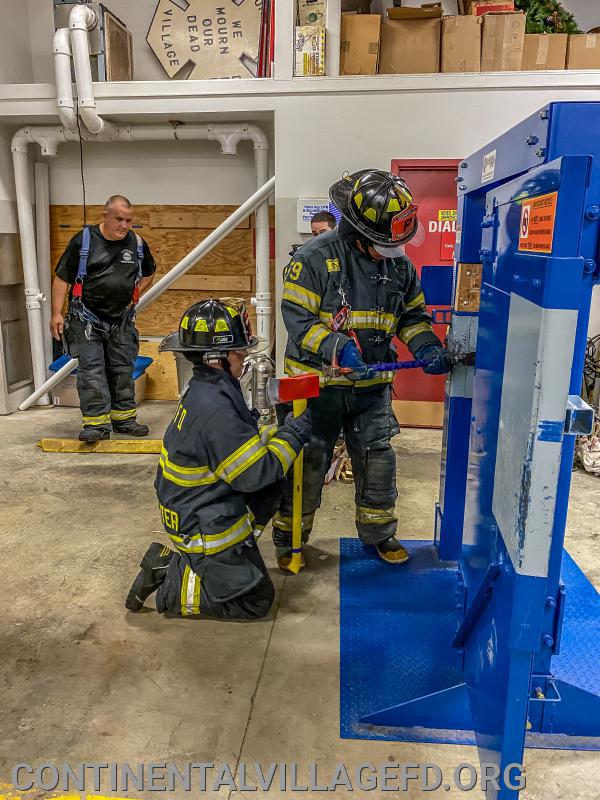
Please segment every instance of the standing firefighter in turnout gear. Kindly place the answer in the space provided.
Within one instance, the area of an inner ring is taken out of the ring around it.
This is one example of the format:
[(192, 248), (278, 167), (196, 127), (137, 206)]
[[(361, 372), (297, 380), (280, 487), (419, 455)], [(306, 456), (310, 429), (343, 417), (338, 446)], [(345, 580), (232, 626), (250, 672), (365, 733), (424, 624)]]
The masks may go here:
[[(377, 170), (362, 170), (335, 183), (330, 189), (330, 197), (343, 216), (338, 230), (320, 235), (297, 250), (284, 275), (282, 313), (288, 336), (284, 369), (289, 376), (307, 372), (320, 374), (323, 388), (319, 397), (310, 401), (313, 424), (313, 436), (305, 454), (303, 496), (303, 541), (308, 539), (337, 436), (343, 431), (355, 478), (356, 527), (363, 544), (375, 546), (382, 559), (391, 564), (403, 564), (409, 556), (395, 537), (397, 525), (394, 508), (397, 495), (395, 454), (389, 440), (399, 431), (391, 406), (391, 373), (373, 373), (367, 364), (396, 359), (390, 343), (393, 336), (398, 336), (417, 358), (429, 362), (423, 370), (430, 375), (448, 372), (454, 363), (433, 331), (418, 276), (403, 247), (417, 232), (417, 210), (406, 182), (390, 173)], [(285, 568), (289, 562), (292, 523), (291, 486), (286, 487), (280, 508), (273, 521), (273, 537), (279, 565)]]
[[(146, 436), (149, 429), (136, 421), (135, 389), (132, 375), (139, 344), (135, 321), (135, 307), (140, 295), (152, 283), (156, 266), (147, 244), (131, 230), (134, 212), (130, 202), (124, 197), (115, 195), (106, 202), (102, 223), (86, 227), (72, 238), (58, 264), (52, 290), (52, 317), (50, 326), (53, 337), (59, 341), (63, 335), (70, 355), (78, 359), (77, 386), (84, 425), (78, 439), (91, 443), (110, 438), (111, 430), (135, 436)], [(63, 321), (62, 310), (68, 292), (69, 298), (68, 311)]]
[(281, 495), (281, 483), (301, 449), (310, 439), (310, 411), (295, 419), (290, 413), (281, 427), (258, 431), (256, 414), (247, 408), (238, 380), (242, 374), (247, 350), (256, 344), (244, 310), (211, 299), (192, 306), (182, 318), (179, 330), (165, 339), (160, 349), (179, 351), (193, 364), (193, 375), (165, 435), (155, 483), (162, 520), (176, 553), (153, 542), (142, 560), (141, 570), (127, 597), (126, 608), (136, 612), (155, 589), (157, 611), (231, 619), (256, 619), (268, 614), (275, 592), (256, 543), (256, 532), (263, 529), (277, 508)]

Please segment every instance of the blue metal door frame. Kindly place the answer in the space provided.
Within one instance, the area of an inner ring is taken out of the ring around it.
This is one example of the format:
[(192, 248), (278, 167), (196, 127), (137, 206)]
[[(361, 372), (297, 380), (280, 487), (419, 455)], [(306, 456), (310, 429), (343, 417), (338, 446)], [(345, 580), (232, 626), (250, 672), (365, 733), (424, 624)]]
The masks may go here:
[[(560, 650), (562, 617), (568, 592), (560, 577), (575, 437), (589, 422), (589, 410), (579, 400), (592, 287), (598, 276), (600, 200), (600, 103), (557, 103), (548, 106), (460, 164), (459, 181), (459, 233), (456, 264), (483, 264), (480, 312), (465, 314), (455, 307), (449, 341), (476, 349), (475, 368), (461, 367), (448, 380), (439, 505), (436, 512), (435, 537), (440, 559), (458, 560), (458, 588), (464, 616), (452, 643), (463, 654), (463, 684), (362, 717), (362, 723), (391, 726), (474, 727), (482, 764), (496, 763), (502, 776), (510, 764), (522, 764), (526, 733), (543, 735), (543, 746), (565, 746), (565, 739), (600, 749), (600, 697), (552, 675), (552, 659)], [(514, 800), (520, 791), (502, 780), (499, 789), (487, 789), (486, 800)], [(542, 244), (529, 242), (530, 232), (541, 237)]]

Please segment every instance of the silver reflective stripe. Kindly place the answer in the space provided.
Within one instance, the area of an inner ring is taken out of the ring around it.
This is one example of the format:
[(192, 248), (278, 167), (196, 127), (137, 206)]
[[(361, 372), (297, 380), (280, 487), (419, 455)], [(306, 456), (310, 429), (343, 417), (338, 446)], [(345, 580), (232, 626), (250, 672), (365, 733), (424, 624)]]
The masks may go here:
[(221, 478), (229, 482), (246, 470), (267, 453), (267, 451), (258, 435), (253, 437), (249, 441), (223, 461), (215, 470), (216, 474)]
[(293, 463), (296, 457), (296, 454), (291, 446), (286, 441), (273, 437), (267, 445), (267, 449), (271, 452), (273, 452), (280, 461), (285, 472), (287, 472)]

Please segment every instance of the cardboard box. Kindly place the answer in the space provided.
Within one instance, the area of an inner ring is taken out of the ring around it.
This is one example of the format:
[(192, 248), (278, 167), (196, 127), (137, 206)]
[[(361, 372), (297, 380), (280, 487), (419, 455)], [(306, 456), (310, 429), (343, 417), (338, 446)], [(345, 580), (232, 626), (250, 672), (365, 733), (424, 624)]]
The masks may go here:
[(481, 16), (486, 13), (513, 12), (515, 11), (514, 0), (472, 0), (469, 9), (469, 14), (477, 16)]
[(381, 16), (377, 15), (344, 13), (341, 17), (340, 50), (340, 75), (369, 75), (377, 73), (380, 39)]
[(415, 74), (439, 72), (442, 6), (438, 5), (420, 8), (392, 8), (388, 10), (388, 19), (383, 22), (381, 33), (381, 39), (379, 69), (379, 74)]
[(294, 76), (325, 76), (325, 28), (321, 26), (298, 26), (295, 30), (295, 49)]
[(487, 14), (483, 16), (481, 67), (481, 72), (496, 71), (520, 71), (524, 45), (525, 27), (525, 15), (521, 12), (514, 13), (499, 13)]
[(326, 26), (327, 0), (298, 0), (298, 22), (299, 26), (312, 25)]
[(566, 63), (566, 69), (600, 69), (600, 34), (592, 33), (594, 34), (573, 34), (569, 35)]
[(441, 60), (441, 72), (463, 73), (468, 72), (479, 72), (481, 61), (481, 36), (482, 20), (475, 16), (449, 16), (442, 19)]
[[(78, 393), (76, 387), (76, 376), (72, 374), (62, 380), (52, 391), (53, 404), (57, 406), (75, 407), (79, 408), (80, 405)], [(139, 405), (146, 397), (146, 386), (147, 376), (145, 371), (135, 381), (135, 397), (136, 405)], [(54, 374), (49, 372), (49, 377)]]
[(524, 46), (521, 69), (525, 71), (548, 70), (561, 70), (565, 68), (568, 39), (568, 34), (525, 34), (524, 41)]

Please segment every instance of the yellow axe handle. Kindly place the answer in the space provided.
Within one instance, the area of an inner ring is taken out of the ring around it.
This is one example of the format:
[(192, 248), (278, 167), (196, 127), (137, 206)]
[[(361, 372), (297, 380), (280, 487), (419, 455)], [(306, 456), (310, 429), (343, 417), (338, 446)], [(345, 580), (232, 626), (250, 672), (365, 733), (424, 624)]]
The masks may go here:
[[(302, 547), (302, 519), (303, 497), (302, 486), (303, 488), (303, 462), (304, 452), (302, 449), (295, 460), (293, 470), (293, 494), (292, 517), (292, 558), (287, 570), (297, 575), (302, 568), (302, 559), (301, 555)], [(294, 417), (300, 416), (307, 408), (307, 399), (293, 400), (293, 411)]]

